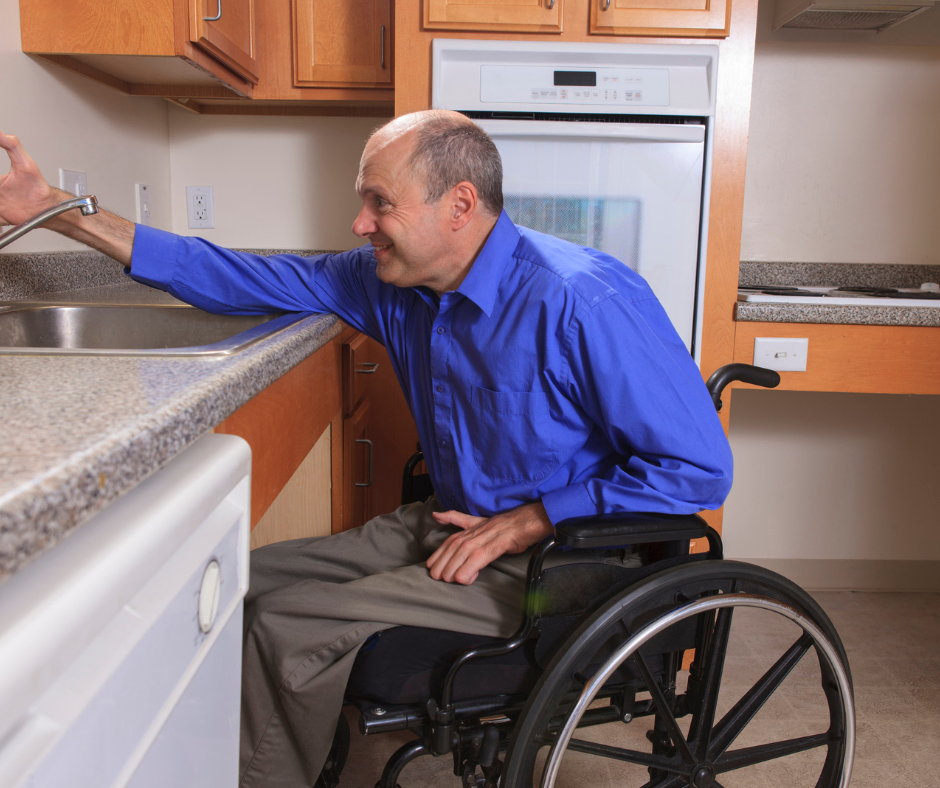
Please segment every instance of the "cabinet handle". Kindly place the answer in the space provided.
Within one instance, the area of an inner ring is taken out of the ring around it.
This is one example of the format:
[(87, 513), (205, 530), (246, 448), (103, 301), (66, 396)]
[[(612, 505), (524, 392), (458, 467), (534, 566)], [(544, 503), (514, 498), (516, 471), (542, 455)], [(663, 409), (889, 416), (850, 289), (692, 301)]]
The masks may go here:
[(606, 11), (609, 9), (610, 5), (610, 0), (602, 0), (603, 4), (603, 8), (602, 10)]
[(356, 370), (356, 374), (374, 374), (378, 371), (379, 363), (375, 362), (363, 362), (360, 366), (360, 368)]
[(212, 17), (203, 17), (203, 21), (218, 21), (221, 17), (222, 13), (222, 9), (221, 4), (222, 0), (218, 0), (218, 11), (216, 16)]
[(552, 10), (553, 9), (555, 4), (555, 0), (549, 0), (548, 7), (547, 5), (548, 10)]
[(384, 69), (386, 68), (385, 46), (385, 36), (386, 28), (383, 24), (380, 29), (381, 47), (381, 68)]
[(374, 455), (374, 449), (373, 442), (368, 439), (356, 439), (355, 442), (368, 444), (369, 448), (369, 480), (365, 483), (355, 483), (355, 487), (368, 487), (372, 485), (373, 481)]

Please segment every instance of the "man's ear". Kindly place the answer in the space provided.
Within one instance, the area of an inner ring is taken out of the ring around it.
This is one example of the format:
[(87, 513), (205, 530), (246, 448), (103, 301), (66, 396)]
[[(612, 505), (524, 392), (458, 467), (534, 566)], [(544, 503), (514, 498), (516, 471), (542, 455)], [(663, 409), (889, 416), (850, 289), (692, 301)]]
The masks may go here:
[(470, 222), (479, 206), (479, 198), (476, 188), (472, 183), (464, 181), (459, 183), (453, 188), (451, 198), (451, 206), (452, 212), (450, 217), (452, 229), (459, 230)]

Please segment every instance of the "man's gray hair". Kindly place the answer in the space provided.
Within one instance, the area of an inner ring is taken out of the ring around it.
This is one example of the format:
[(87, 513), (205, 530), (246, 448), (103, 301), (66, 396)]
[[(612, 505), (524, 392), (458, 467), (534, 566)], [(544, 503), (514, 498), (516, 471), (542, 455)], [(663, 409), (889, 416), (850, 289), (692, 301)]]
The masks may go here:
[(503, 207), (501, 159), (494, 143), (486, 132), (470, 120), (450, 113), (441, 113), (423, 119), (416, 131), (416, 144), (411, 157), (410, 166), (424, 175), (426, 183), (425, 201), (429, 203), (437, 202), (445, 192), (464, 181), (472, 183), (476, 188), (483, 206), (493, 215), (499, 215)]

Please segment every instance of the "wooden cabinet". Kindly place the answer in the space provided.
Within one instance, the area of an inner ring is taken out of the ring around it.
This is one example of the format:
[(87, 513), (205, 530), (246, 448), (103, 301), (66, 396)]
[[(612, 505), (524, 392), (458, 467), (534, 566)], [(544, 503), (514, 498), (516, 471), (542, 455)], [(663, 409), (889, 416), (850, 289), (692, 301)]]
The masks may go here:
[(479, 31), (560, 33), (562, 29), (562, 7), (564, 0), (424, 0), (424, 28), (432, 30), (474, 30)]
[(253, 83), (258, 81), (254, 37), (254, 0), (224, 0), (221, 19), (209, 23), (201, 18), (217, 14), (217, 0), (70, 0), (66, 3), (51, 0), (20, 0), (22, 49), (132, 95), (192, 97), (243, 98), (251, 96)]
[(392, 81), (391, 0), (292, 0), (292, 27), (294, 35), (294, 84), (299, 87), (320, 85), (365, 86), (389, 86)]
[[(742, 321), (736, 323), (734, 355), (734, 363), (753, 363), (754, 341), (757, 337), (787, 337), (808, 339), (807, 368), (805, 372), (781, 372), (780, 390), (874, 393), (940, 394), (940, 327), (790, 323), (773, 323)], [(736, 382), (732, 388), (752, 388)]]
[(729, 34), (730, 14), (730, 0), (586, 0), (567, 0), (567, 11), (563, 6), (566, 0), (423, 0), (423, 27), (428, 30), (475, 31), (490, 31), (496, 33), (562, 33), (566, 16), (572, 36), (565, 35), (565, 40), (581, 40), (584, 28), (590, 35), (641, 36), (724, 37)]
[(729, 33), (731, 0), (590, 0), (590, 33), (606, 35), (712, 37), (726, 37)]
[(343, 355), (344, 401), (343, 440), (345, 477), (343, 529), (357, 527), (376, 515), (393, 511), (400, 503), (402, 470), (407, 459), (414, 453), (417, 443), (417, 430), (385, 349), (375, 341), (355, 332), (344, 335)]
[(254, 84), (258, 83), (259, 69), (257, 53), (257, 34), (255, 8), (255, 0), (189, 0), (190, 12), (190, 41), (208, 52), (231, 69)]

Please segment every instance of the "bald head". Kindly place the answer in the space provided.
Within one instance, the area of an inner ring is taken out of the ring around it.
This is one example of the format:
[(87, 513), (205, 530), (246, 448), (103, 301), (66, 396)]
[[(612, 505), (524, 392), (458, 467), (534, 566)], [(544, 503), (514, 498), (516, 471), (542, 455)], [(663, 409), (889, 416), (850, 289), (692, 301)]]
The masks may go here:
[(366, 152), (379, 150), (391, 144), (403, 143), (407, 144), (409, 169), (416, 178), (425, 181), (425, 202), (434, 203), (458, 183), (468, 182), (473, 184), (486, 211), (496, 217), (503, 208), (501, 162), (498, 151), (489, 136), (471, 120), (460, 113), (448, 110), (427, 110), (397, 117), (375, 131), (366, 146)]

